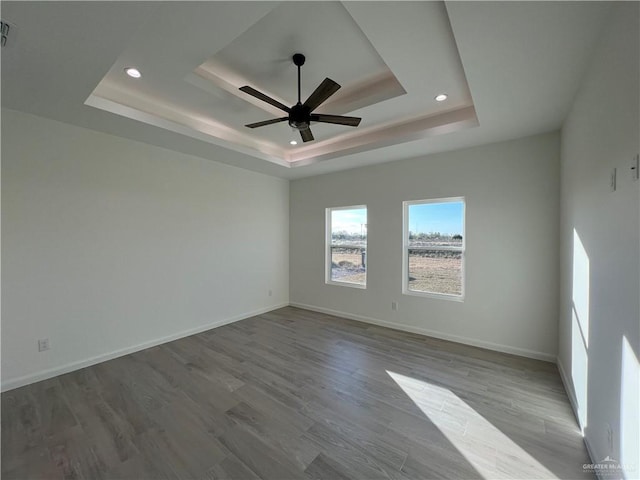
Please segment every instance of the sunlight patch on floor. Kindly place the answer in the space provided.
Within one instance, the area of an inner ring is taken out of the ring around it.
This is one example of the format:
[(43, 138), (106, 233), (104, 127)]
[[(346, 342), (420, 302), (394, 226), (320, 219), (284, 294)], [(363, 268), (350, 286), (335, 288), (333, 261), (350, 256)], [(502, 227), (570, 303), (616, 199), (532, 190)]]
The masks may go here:
[(442, 433), (457, 450), (485, 479), (508, 478), (558, 478), (558, 477), (456, 395), (448, 389), (387, 370), (386, 372), (425, 415)]

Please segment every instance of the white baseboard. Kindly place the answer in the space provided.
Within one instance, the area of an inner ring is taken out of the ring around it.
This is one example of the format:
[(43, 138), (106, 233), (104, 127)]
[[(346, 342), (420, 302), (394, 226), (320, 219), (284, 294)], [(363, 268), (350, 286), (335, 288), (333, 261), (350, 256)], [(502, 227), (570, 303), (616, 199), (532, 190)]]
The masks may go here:
[[(214, 322), (128, 347), (74, 362), (8, 380), (3, 379), (0, 388), (3, 392), (80, 369), (142, 350), (199, 333), (287, 306), (291, 306), (381, 326), (470, 345), (510, 354), (552, 362), (556, 362), (556, 357), (545, 353), (477, 340), (461, 336), (453, 335), (409, 325), (401, 324), (316, 306), (297, 303), (282, 303)], [(570, 401), (574, 401), (570, 395)]]
[(556, 363), (556, 356), (546, 353), (499, 344), (441, 332), (404, 324), (392, 322), (365, 316), (348, 313), (316, 306), (292, 302), (290, 306), (318, 312), (385, 327), (397, 330), (409, 332), (459, 343), (529, 358), (546, 361), (552, 363)]
[(283, 303), (217, 321), (182, 331), (166, 336), (89, 358), (44, 370), (16, 378), (5, 380), (3, 378), (0, 389), (3, 392), (87, 367), (139, 351), (216, 328), (225, 325), (288, 306), (288, 303)]

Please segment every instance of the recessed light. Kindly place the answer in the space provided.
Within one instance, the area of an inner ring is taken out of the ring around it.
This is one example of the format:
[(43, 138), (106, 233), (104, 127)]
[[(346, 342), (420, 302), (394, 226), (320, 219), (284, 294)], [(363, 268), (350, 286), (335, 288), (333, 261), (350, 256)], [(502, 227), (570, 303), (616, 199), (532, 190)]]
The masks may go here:
[(446, 94), (440, 94), (435, 97), (436, 102), (437, 101), (440, 102), (445, 101), (448, 97), (448, 95)]
[(129, 76), (136, 79), (141, 77), (141, 72), (137, 69), (133, 67), (128, 67), (123, 71)]
[(292, 140), (288, 143), (290, 143), (290, 145), (297, 145), (298, 142), (296, 140)]

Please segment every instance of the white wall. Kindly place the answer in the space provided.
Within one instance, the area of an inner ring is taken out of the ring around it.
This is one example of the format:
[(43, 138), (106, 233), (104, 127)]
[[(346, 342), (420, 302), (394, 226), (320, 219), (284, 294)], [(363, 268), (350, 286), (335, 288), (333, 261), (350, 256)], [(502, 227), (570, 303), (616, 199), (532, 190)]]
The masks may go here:
[[(288, 181), (10, 110), (2, 110), (2, 388), (7, 389), (161, 341), (288, 304)], [(51, 350), (42, 353), (37, 352), (37, 338), (50, 338)]]
[[(554, 361), (557, 351), (559, 180), (559, 134), (553, 133), (512, 141), (293, 181), (290, 190), (290, 297), (293, 304), (463, 342)], [(402, 295), (402, 201), (407, 200), (466, 196), (466, 281), (464, 302)], [(325, 207), (368, 205), (368, 284), (366, 290), (324, 284)], [(390, 310), (392, 301), (400, 302), (398, 312)]]
[[(639, 427), (640, 396), (638, 392), (640, 345), (640, 241), (639, 226), (640, 182), (632, 180), (631, 159), (640, 151), (639, 44), (639, 2), (622, 2), (613, 9), (580, 90), (562, 130), (561, 143), (561, 220), (561, 253), (562, 261), (559, 362), (579, 414), (584, 418), (585, 436), (594, 461), (600, 461), (607, 455), (628, 464), (627, 478), (640, 478)], [(615, 167), (618, 173), (617, 192), (609, 191), (610, 170)], [(573, 320), (574, 315), (584, 325), (587, 348), (581, 346), (579, 328)], [(586, 381), (586, 400), (581, 391), (582, 381)], [(612, 446), (608, 437), (609, 425), (612, 431)]]

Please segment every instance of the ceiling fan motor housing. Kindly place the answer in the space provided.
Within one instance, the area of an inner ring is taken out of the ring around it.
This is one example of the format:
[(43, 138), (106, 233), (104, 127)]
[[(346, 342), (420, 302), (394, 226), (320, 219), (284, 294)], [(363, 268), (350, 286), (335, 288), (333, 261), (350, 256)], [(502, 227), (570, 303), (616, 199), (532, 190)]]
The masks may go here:
[(292, 107), (289, 114), (289, 118), (288, 122), (291, 127), (297, 130), (305, 130), (309, 127), (311, 119), (311, 109), (308, 107), (300, 103), (298, 103)]

